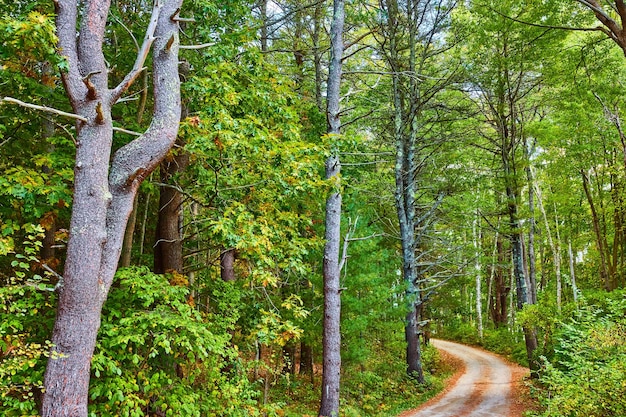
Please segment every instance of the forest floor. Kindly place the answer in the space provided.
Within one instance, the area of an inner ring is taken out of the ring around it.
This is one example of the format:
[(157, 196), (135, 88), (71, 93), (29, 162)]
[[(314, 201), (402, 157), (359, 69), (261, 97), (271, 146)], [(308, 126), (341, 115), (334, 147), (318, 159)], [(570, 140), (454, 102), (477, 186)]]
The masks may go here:
[(437, 340), (432, 340), (433, 345), (440, 350), (445, 360), (451, 362), (459, 370), (446, 383), (447, 388), (437, 396), (418, 408), (404, 412), (398, 417), (521, 417), (524, 411), (530, 409), (532, 402), (528, 393), (528, 389), (524, 382), (525, 377), (529, 375), (529, 370), (518, 365), (511, 363), (499, 356), (481, 349), (447, 341)]

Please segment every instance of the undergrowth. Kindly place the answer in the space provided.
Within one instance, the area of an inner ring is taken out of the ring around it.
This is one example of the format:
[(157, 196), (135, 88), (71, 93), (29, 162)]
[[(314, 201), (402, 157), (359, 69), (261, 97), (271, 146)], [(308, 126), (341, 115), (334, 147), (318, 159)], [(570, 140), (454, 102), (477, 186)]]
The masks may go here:
[[(390, 350), (384, 351), (366, 363), (345, 365), (341, 378), (341, 396), (340, 417), (387, 417), (396, 416), (404, 410), (415, 408), (434, 396), (444, 388), (444, 382), (454, 371), (449, 364), (443, 361), (437, 350), (429, 346), (423, 350), (423, 362), (427, 384), (421, 385), (406, 375), (403, 357), (394, 356)], [(273, 401), (283, 403), (284, 417), (298, 417), (317, 416), (321, 387), (321, 375), (315, 375), (313, 385), (308, 377), (283, 378), (272, 390), (271, 394)]]

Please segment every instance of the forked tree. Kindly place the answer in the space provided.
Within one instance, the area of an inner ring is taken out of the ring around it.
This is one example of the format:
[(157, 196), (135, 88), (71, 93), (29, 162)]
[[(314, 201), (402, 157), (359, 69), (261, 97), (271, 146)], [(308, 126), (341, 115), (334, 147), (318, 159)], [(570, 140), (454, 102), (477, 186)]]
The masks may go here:
[[(91, 360), (101, 319), (101, 309), (111, 286), (120, 256), (125, 229), (139, 185), (167, 154), (177, 136), (180, 114), (180, 84), (178, 72), (178, 14), (183, 0), (156, 0), (143, 43), (132, 69), (116, 87), (109, 87), (109, 69), (103, 51), (110, 0), (55, 0), (58, 51), (66, 59), (67, 67), (61, 77), (76, 120), (76, 153), (74, 171), (74, 195), (66, 262), (59, 294), (58, 310), (52, 337), (53, 344), (45, 375), (42, 416), (87, 416), (88, 391)], [(112, 154), (113, 127), (111, 109), (140, 74), (145, 71), (144, 64), (151, 48), (153, 52), (152, 64), (154, 108), (151, 124), (145, 132)]]

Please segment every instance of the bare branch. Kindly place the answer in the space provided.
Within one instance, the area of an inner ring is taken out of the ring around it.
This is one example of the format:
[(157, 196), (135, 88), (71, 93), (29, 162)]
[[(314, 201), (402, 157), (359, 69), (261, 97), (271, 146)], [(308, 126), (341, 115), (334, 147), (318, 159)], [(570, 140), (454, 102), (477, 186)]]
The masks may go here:
[(381, 233), (377, 233), (368, 236), (356, 238), (351, 238), (347, 239), (348, 242), (357, 241), (361, 241), (368, 240), (373, 238), (382, 237), (386, 235)]
[(551, 25), (547, 25), (529, 22), (507, 15), (495, 9), (490, 8), (490, 10), (499, 15), (514, 22), (522, 24), (533, 27), (558, 30), (579, 31), (600, 31), (608, 35), (609, 35), (608, 30), (602, 26), (594, 27), (582, 27), (584, 28), (567, 26)]
[(133, 131), (132, 131), (118, 127), (112, 127), (113, 131), (117, 131), (118, 132), (127, 134), (135, 136), (140, 136), (143, 134)]
[(344, 49), (347, 49), (355, 45), (373, 33), (378, 31), (378, 27), (368, 31), (357, 37), (357, 38), (346, 44), (345, 43)]
[(139, 51), (133, 68), (116, 88), (111, 92), (111, 105), (117, 102), (121, 96), (132, 84), (141, 73), (141, 72), (145, 70), (144, 65), (152, 45), (155, 39), (154, 34), (160, 14), (163, 2), (155, 0), (152, 13), (143, 43)]
[(372, 161), (353, 163), (342, 163), (342, 166), (359, 166), (374, 165), (382, 163), (389, 163), (393, 161), (387, 160), (375, 160), (377, 161)]
[(211, 43), (207, 43), (196, 45), (180, 45), (178, 49), (193, 50), (201, 49), (213, 46), (217, 44), (218, 43), (212, 42)]
[(138, 53), (140, 51), (140, 47), (136, 38), (132, 32), (120, 19), (115, 16), (112, 16), (126, 31), (130, 36), (131, 38), (132, 39)]
[(343, 247), (341, 259), (338, 266), (338, 270), (341, 272), (348, 258), (348, 243), (352, 240), (350, 236), (352, 236), (356, 230), (356, 228), (358, 221), (358, 215), (353, 224), (350, 218), (349, 223), (348, 230), (344, 237)]
[(24, 102), (20, 100), (13, 98), (9, 97), (5, 97), (1, 100), (8, 102), (20, 105), (20, 106), (33, 109), (47, 112), (70, 118), (76, 119), (87, 123), (88, 119), (82, 116), (75, 114), (66, 112), (46, 106), (42, 106)]
[(611, 18), (602, 8), (595, 0), (575, 0), (590, 9), (597, 15), (602, 17), (607, 20), (612, 20)]
[(343, 123), (342, 125), (344, 128), (349, 125), (354, 123), (361, 119), (369, 117), (370, 115), (374, 113), (375, 110), (373, 109), (371, 110), (370, 110), (364, 114), (356, 117), (351, 120), (348, 121)]
[(43, 268), (47, 271), (54, 275), (54, 276), (58, 278), (59, 282), (63, 282), (64, 278), (45, 263), (42, 263), (41, 266)]

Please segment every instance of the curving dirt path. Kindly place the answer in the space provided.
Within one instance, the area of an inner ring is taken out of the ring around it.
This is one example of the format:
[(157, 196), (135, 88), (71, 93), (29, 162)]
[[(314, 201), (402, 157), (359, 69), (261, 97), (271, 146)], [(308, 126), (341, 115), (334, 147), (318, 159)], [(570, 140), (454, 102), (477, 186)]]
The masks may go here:
[(522, 415), (514, 397), (516, 380), (520, 375), (519, 368), (508, 364), (496, 355), (471, 347), (456, 343), (439, 340), (430, 340), (435, 347), (463, 361), (464, 370), (452, 385), (444, 393), (416, 409), (403, 413), (401, 417), (510, 417)]

